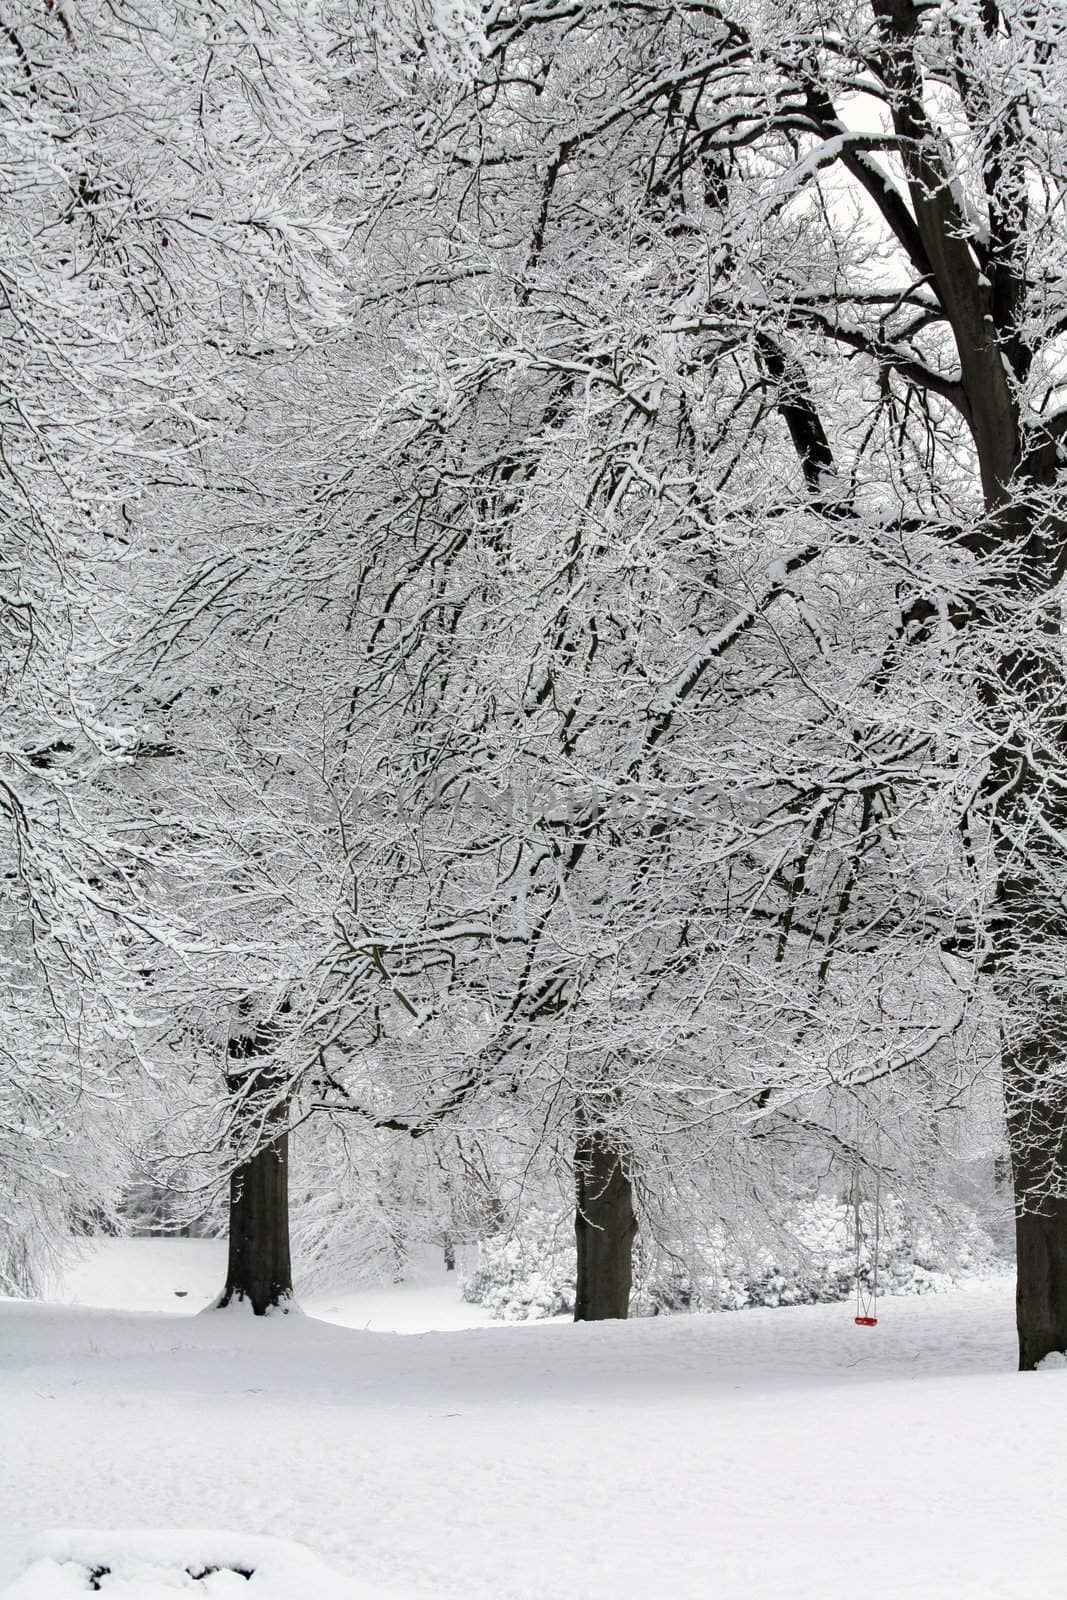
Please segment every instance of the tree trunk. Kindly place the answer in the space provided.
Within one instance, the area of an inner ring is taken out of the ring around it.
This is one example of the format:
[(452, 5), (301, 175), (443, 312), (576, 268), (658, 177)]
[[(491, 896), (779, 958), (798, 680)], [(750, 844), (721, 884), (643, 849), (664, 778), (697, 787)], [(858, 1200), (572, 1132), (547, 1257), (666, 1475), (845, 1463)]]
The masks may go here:
[(1043, 1030), (1023, 1043), (1005, 1049), (1005, 1079), (1016, 1208), (1017, 1291), (1016, 1302), (1020, 1370), (1032, 1370), (1047, 1354), (1067, 1351), (1067, 1196), (1064, 1192), (1064, 1176), (1067, 1171), (1067, 1088), (1054, 1070), (1062, 1059)]
[(632, 1248), (637, 1229), (631, 1181), (616, 1141), (602, 1131), (583, 1131), (578, 1138), (575, 1157), (577, 1200), (575, 1225), (577, 1248), (577, 1281), (574, 1321), (627, 1318), (632, 1278)]
[[(261, 1316), (276, 1308), (287, 1311), (292, 1298), (292, 1284), (288, 1208), (288, 1101), (283, 1099), (270, 1102), (265, 1112), (258, 1106), (253, 1114), (262, 1120), (262, 1141), (251, 1156), (235, 1167), (230, 1179), (228, 1264), (225, 1288), (217, 1304), (221, 1310), (234, 1301), (247, 1302), (255, 1315)], [(264, 1049), (264, 1041), (256, 1035), (231, 1040), (229, 1050), (231, 1060), (252, 1057)], [(234, 1095), (246, 1091), (247, 1074), (230, 1075), (229, 1086)], [(258, 1099), (271, 1086), (260, 1078), (254, 1092)]]
[(1019, 608), (1030, 604), (1037, 624), (1025, 646), (1000, 658), (997, 678), (987, 695), (997, 732), (1007, 732), (991, 763), (993, 838), (1000, 860), (991, 933), (992, 966), (1009, 1018), (1002, 1044), (1002, 1071), (1015, 1203), (1017, 1280), (1016, 1305), (1020, 1370), (1031, 1370), (1049, 1352), (1067, 1352), (1067, 1014), (1060, 989), (1062, 954), (1067, 937), (1063, 895), (1067, 815), (1062, 776), (1067, 765), (1062, 708), (1067, 687), (1060, 661), (1059, 608), (1047, 600), (1064, 574), (1056, 567), (1042, 569), (1041, 540), (1031, 527), (1027, 545), (1036, 551), (1030, 565), (1043, 579), (1036, 598), (1019, 581), (1014, 599)]
[(1019, 1371), (1033, 1370), (1047, 1354), (1067, 1351), (1067, 1199), (1046, 1202), (1039, 1210), (1024, 1209), (1016, 1218), (1017, 1283), (1016, 1306), (1019, 1347)]

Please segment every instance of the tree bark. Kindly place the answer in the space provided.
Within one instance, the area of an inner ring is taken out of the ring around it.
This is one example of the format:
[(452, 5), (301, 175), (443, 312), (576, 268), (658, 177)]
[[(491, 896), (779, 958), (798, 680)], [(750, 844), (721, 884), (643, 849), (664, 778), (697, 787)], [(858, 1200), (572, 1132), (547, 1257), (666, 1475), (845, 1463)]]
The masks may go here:
[(1064, 575), (1062, 553), (1050, 554), (1054, 530), (1018, 520), (1013, 531), (1026, 560), (1004, 600), (1021, 612), (1031, 609), (1033, 635), (1022, 647), (1002, 655), (985, 696), (993, 729), (1003, 740), (989, 767), (990, 817), (999, 868), (991, 923), (991, 969), (1010, 1016), (1001, 1056), (1015, 1207), (1017, 1282), (1016, 1306), (1020, 1370), (1031, 1370), (1050, 1351), (1067, 1352), (1067, 1081), (1067, 1022), (1058, 969), (1067, 934), (1063, 895), (1067, 817), (1063, 775), (1067, 766), (1063, 713), (1067, 685), (1059, 658), (1061, 635), (1058, 605), (1050, 601)]
[(577, 1281), (574, 1320), (626, 1319), (628, 1315), (632, 1276), (632, 1249), (637, 1227), (633, 1204), (632, 1183), (616, 1140), (601, 1130), (582, 1131), (577, 1143), (575, 1160), (577, 1200), (575, 1224), (577, 1251)]
[(1029, 607), (1033, 632), (1021, 647), (1002, 655), (986, 694), (993, 729), (1004, 738), (990, 765), (991, 819), (999, 866), (991, 934), (991, 967), (1010, 1016), (1000, 1050), (1015, 1204), (1017, 1281), (1016, 1306), (1020, 1370), (1030, 1370), (1051, 1351), (1067, 1352), (1067, 1022), (1059, 971), (1067, 930), (1063, 895), (1067, 809), (1063, 776), (1067, 763), (1063, 715), (1067, 685), (1059, 658), (1061, 635), (1058, 605), (1050, 601), (1063, 577), (1063, 554), (1049, 552), (1054, 529), (1029, 524), (1016, 535), (1027, 556), (1025, 575), (1016, 576), (1010, 597), (1020, 612)]
[(1017, 1291), (1016, 1302), (1020, 1370), (1032, 1370), (1047, 1354), (1067, 1351), (1067, 1196), (1064, 1192), (1064, 1175), (1067, 1171), (1067, 1088), (1049, 1068), (1063, 1058), (1062, 1040), (1058, 1051), (1049, 1040), (1043, 1028), (1022, 1043), (1006, 1047), (1004, 1054), (1007, 1108), (1016, 1208)]
[(1067, 1200), (1047, 1201), (1040, 1209), (1025, 1209), (1016, 1216), (1017, 1283), (1016, 1304), (1020, 1371), (1033, 1370), (1047, 1354), (1067, 1351)]
[[(293, 1296), (288, 1217), (288, 1100), (283, 1098), (254, 1113), (263, 1120), (260, 1145), (230, 1174), (229, 1241), (226, 1285), (216, 1305), (221, 1309), (235, 1302), (247, 1302), (254, 1314), (260, 1317), (277, 1308), (287, 1312)], [(256, 1056), (265, 1044), (256, 1034), (231, 1040), (229, 1050), (231, 1060)], [(245, 1093), (247, 1074), (230, 1074), (228, 1081), (232, 1094)], [(255, 1085), (257, 1098), (271, 1086), (261, 1080)]]

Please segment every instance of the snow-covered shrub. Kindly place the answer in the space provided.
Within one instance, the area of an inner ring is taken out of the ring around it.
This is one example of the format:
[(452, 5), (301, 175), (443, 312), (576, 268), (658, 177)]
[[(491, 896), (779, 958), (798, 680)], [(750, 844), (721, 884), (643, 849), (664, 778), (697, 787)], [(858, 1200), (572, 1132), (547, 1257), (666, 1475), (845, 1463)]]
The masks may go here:
[[(854, 1208), (825, 1194), (796, 1205), (781, 1236), (768, 1243), (757, 1240), (732, 1240), (713, 1233), (688, 1271), (653, 1247), (644, 1252), (635, 1284), (634, 1309), (640, 1315), (676, 1309), (725, 1310), (745, 1307), (814, 1304), (845, 1300), (856, 1290), (857, 1260)], [(946, 1256), (911, 1230), (897, 1201), (882, 1204), (878, 1256), (878, 1288), (881, 1293), (924, 1293), (937, 1286), (938, 1275), (945, 1276)], [(874, 1208), (863, 1206), (859, 1274), (865, 1289), (873, 1287)]]
[(483, 1304), (496, 1319), (507, 1321), (533, 1320), (573, 1311), (575, 1296), (575, 1250), (572, 1218), (537, 1209), (526, 1212), (514, 1230), (478, 1244), (478, 1264), (461, 1286), (465, 1301)]
[[(857, 1262), (854, 1207), (827, 1194), (797, 1204), (770, 1238), (731, 1238), (721, 1226), (709, 1228), (700, 1240), (688, 1241), (684, 1256), (639, 1236), (631, 1308), (635, 1316), (677, 1311), (712, 1311), (847, 1301), (855, 1291)], [(464, 1284), (464, 1298), (482, 1304), (500, 1320), (528, 1320), (573, 1310), (575, 1290), (575, 1262), (572, 1224), (569, 1216), (538, 1210), (528, 1212), (511, 1233), (480, 1244), (478, 1266)], [(936, 1220), (920, 1221), (891, 1196), (880, 1204), (878, 1290), (885, 1294), (928, 1293), (959, 1275), (1000, 1265), (991, 1241), (971, 1212), (961, 1207), (942, 1208)], [(867, 1290), (872, 1284), (873, 1205), (863, 1205), (859, 1276)]]

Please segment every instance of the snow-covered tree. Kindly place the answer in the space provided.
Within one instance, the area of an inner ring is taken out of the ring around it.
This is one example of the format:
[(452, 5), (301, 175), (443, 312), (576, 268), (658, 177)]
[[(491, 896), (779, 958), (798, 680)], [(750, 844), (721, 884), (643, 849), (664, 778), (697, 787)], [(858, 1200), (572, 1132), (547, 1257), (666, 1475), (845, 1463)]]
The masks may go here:
[[(520, 10), (488, 29), (491, 48), (476, 86), (458, 93), (438, 83), (404, 128), (393, 124), (389, 231), (378, 214), (361, 235), (383, 400), (360, 431), (354, 391), (341, 385), (330, 406), (333, 436), (360, 438), (321, 494), (332, 520), (356, 527), (345, 589), (357, 596), (350, 625), (351, 736), (378, 780), (391, 872), (360, 832), (362, 940), (348, 936), (348, 1005), (373, 1006), (372, 1072), (353, 1078), (352, 1023), (332, 1043), (328, 1101), (364, 1115), (383, 1062), (429, 1083), (449, 1059), (437, 1025), (452, 1030), (452, 1070), (441, 1072), (438, 1106), (452, 1112), (484, 1091), (523, 1106), (518, 1120), (570, 1137), (579, 1185), (580, 1315), (625, 1314), (634, 1215), (631, 1183), (679, 1160), (678, 1132), (706, 1130), (717, 1160), (759, 1164), (770, 1182), (782, 1144), (808, 1143), (854, 1163), (856, 1103), (888, 1127), (949, 1110), (988, 1050), (974, 941), (984, 868), (960, 845), (954, 700), (946, 707), (936, 649), (901, 651), (901, 575), (941, 548), (924, 495), (937, 495), (933, 473), (903, 508), (893, 474), (915, 440), (814, 338), (798, 339), (795, 307), (799, 261), (813, 284), (841, 267), (846, 241), (820, 237), (772, 62), (753, 101), (754, 44), (704, 12), (581, 10), (564, 23)], [(372, 997), (387, 978), (400, 1029)], [(861, 277), (878, 245), (860, 234)], [(402, 900), (383, 899), (388, 884), (409, 885)]]
[(111, 1203), (123, 1169), (117, 1149), (135, 1096), (123, 1074), (152, 1006), (141, 994), (152, 940), (180, 937), (158, 914), (159, 832), (127, 806), (130, 769), (154, 756), (142, 686), (126, 670), (139, 619), (126, 600), (140, 583), (132, 528), (148, 485), (183, 476), (185, 460), (214, 427), (226, 373), (258, 341), (265, 316), (295, 339), (335, 315), (324, 208), (304, 209), (301, 177), (307, 156), (328, 129), (322, 27), (312, 12), (281, 7), (212, 19), (196, 6), (9, 7), (0, 46), (0, 158), (4, 191), (0, 316), (5, 692), (0, 748), (3, 825), (4, 1170), (10, 1202), (2, 1227), (16, 1282), (32, 1279), (30, 1240), (53, 1241), (66, 1219)]

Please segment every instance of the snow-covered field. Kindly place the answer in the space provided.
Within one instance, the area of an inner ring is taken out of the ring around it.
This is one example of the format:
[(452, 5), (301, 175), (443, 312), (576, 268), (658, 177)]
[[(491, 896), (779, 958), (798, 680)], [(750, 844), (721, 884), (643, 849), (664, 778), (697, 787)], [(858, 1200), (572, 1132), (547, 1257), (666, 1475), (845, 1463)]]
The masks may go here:
[[(299, 1541), (349, 1578), (361, 1600), (860, 1600), (1055, 1600), (1067, 1590), (1067, 1368), (1015, 1374), (1010, 1280), (987, 1280), (941, 1296), (883, 1302), (878, 1329), (856, 1329), (848, 1306), (787, 1309), (582, 1326), (475, 1327), (410, 1336), (416, 1326), (452, 1328), (481, 1319), (448, 1279), (310, 1302), (317, 1315), (255, 1320), (238, 1311), (191, 1316), (219, 1281), (219, 1247), (199, 1241), (113, 1242), (69, 1277), (64, 1292), (96, 1306), (0, 1302), (0, 1584), (14, 1580), (40, 1529), (224, 1529), (245, 1540), (259, 1533)], [(319, 1600), (313, 1582), (289, 1578), (292, 1600)], [(219, 1595), (258, 1587), (219, 1573)], [(212, 1583), (181, 1579), (185, 1592), (216, 1592)], [(122, 1584), (127, 1600), (158, 1591)], [(109, 1298), (134, 1310), (99, 1309)]]
[[(221, 1239), (140, 1239), (100, 1240), (73, 1261), (51, 1292), (51, 1298), (64, 1303), (103, 1308), (142, 1311), (198, 1312), (217, 1293), (224, 1281), (227, 1246)], [(307, 1315), (366, 1331), (410, 1333), (496, 1326), (484, 1308), (462, 1301), (456, 1277), (443, 1272), (440, 1251), (427, 1251), (408, 1265), (407, 1282), (343, 1292), (302, 1296), (301, 1303)]]

